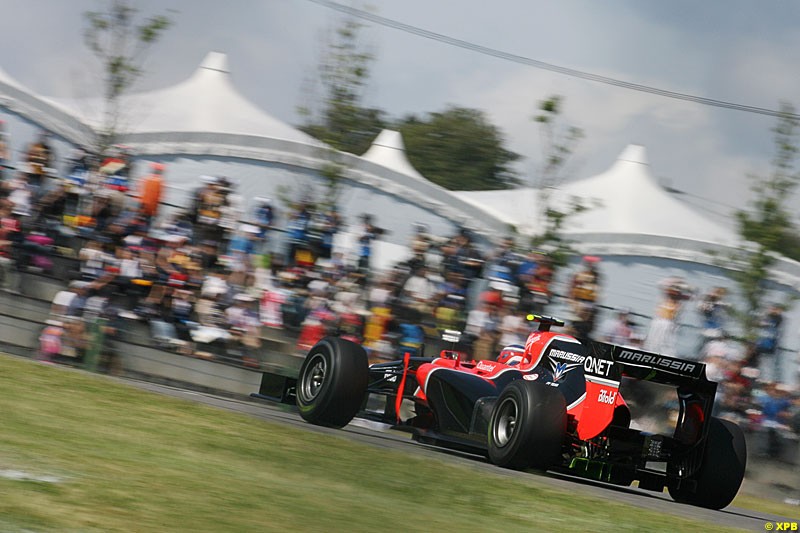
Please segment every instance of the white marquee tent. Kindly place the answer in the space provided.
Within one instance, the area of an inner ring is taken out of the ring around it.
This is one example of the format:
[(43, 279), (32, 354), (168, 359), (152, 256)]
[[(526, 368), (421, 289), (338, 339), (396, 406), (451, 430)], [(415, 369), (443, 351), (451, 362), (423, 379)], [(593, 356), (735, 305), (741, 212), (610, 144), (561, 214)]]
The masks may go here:
[[(628, 145), (609, 170), (596, 176), (569, 183), (552, 192), (551, 205), (568, 206), (574, 197), (588, 209), (569, 218), (564, 231), (571, 239), (581, 241), (602, 241), (605, 246), (637, 246), (639, 254), (652, 255), (644, 248), (648, 246), (673, 245), (678, 241), (692, 249), (701, 251), (702, 247), (735, 246), (738, 241), (737, 235), (730, 229), (714, 222), (676, 198), (660, 186), (651, 173), (644, 146)], [(530, 188), (496, 191), (456, 192), (459, 197), (485, 209), (515, 227), (524, 235), (534, 235), (539, 232), (542, 197), (538, 190)]]
[(423, 175), (418, 172), (408, 160), (406, 155), (404, 142), (402, 136), (399, 132), (385, 129), (377, 136), (367, 151), (361, 157), (365, 160), (372, 162), (413, 178), (430, 183)]
[[(502, 222), (425, 179), (406, 160), (400, 133), (388, 131), (382, 133), (364, 157), (336, 152), (305, 133), (274, 118), (251, 103), (237, 91), (230, 75), (225, 54), (211, 51), (188, 79), (171, 87), (123, 96), (119, 141), (132, 147), (140, 159), (156, 159), (170, 162), (170, 201), (180, 203), (179, 197), (196, 186), (198, 176), (206, 173), (238, 177), (244, 197), (276, 196), (278, 187), (305, 187), (333, 157), (345, 167), (344, 177), (355, 186), (348, 193), (349, 209), (362, 212), (369, 207), (381, 208), (386, 217), (420, 219), (442, 231), (452, 231), (452, 225), (465, 225), (477, 231), (498, 232), (506, 229)], [(87, 146), (102, 124), (103, 104), (100, 99), (76, 99), (45, 97), (34, 94), (0, 70), (0, 106), (56, 134), (58, 141)], [(404, 242), (407, 229), (391, 228), (393, 239)]]
[[(168, 132), (207, 132), (220, 134), (251, 135), (320, 146), (319, 142), (310, 136), (276, 119), (255, 106), (240, 94), (231, 82), (226, 54), (211, 51), (191, 76), (186, 80), (173, 86), (148, 92), (134, 93), (122, 97), (121, 108), (127, 117), (119, 129), (129, 134)], [(102, 128), (102, 103), (97, 100), (80, 100), (52, 98), (42, 98), (67, 110), (93, 129)]]
[[(568, 183), (552, 191), (551, 206), (569, 206), (575, 198), (588, 209), (567, 219), (563, 232), (579, 252), (586, 254), (665, 258), (695, 263), (718, 264), (720, 258), (741, 247), (741, 240), (733, 229), (713, 221), (675, 197), (658, 184), (651, 171), (644, 146), (628, 145), (608, 171), (595, 176)], [(488, 212), (514, 227), (521, 235), (536, 235), (541, 225), (542, 199), (539, 191), (531, 188), (496, 191), (463, 191), (454, 193), (460, 198)], [(774, 277), (777, 282), (793, 287), (800, 287), (800, 264), (794, 261), (781, 259)]]

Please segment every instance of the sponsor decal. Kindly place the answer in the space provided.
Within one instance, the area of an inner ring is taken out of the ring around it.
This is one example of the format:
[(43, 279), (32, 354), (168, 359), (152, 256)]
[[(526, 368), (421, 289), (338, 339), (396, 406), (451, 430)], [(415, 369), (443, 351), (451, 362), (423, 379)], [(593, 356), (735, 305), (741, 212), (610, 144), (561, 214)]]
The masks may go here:
[(564, 376), (568, 373), (577, 368), (581, 366), (579, 363), (572, 364), (568, 364), (563, 362), (559, 362), (551, 361), (550, 365), (553, 372), (553, 381), (556, 382), (560, 380)]
[(595, 358), (591, 356), (587, 356), (584, 365), (584, 369), (588, 374), (600, 376), (608, 376), (612, 366), (613, 362), (607, 360)]
[(522, 376), (524, 380), (533, 381), (537, 380), (539, 376), (538, 372), (533, 374), (526, 374)]
[(488, 372), (491, 372), (495, 370), (495, 365), (491, 363), (488, 363), (480, 360), (476, 366), (476, 369)]
[(662, 356), (625, 350), (622, 350), (617, 357), (619, 360), (657, 367), (667, 370), (671, 370), (684, 373), (691, 373), (695, 372), (697, 365), (691, 362), (674, 359)]
[(530, 334), (526, 341), (526, 342), (525, 346), (526, 350), (530, 350), (533, 344), (537, 343), (541, 338), (541, 333), (539, 332), (535, 332)]
[(585, 361), (585, 356), (562, 350), (554, 349), (549, 352), (549, 356), (552, 358), (581, 364)]
[(608, 404), (609, 405), (614, 404), (618, 391), (608, 391), (605, 389), (600, 389), (597, 400), (600, 403)]

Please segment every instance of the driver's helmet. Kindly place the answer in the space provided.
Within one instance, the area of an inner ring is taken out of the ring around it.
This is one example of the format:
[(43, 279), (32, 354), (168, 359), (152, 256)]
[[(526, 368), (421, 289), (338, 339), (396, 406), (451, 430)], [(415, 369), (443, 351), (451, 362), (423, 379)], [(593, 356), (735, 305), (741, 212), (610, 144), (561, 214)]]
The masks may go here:
[(502, 349), (496, 361), (511, 366), (519, 365), (523, 361), (524, 357), (525, 347), (521, 345), (509, 345)]

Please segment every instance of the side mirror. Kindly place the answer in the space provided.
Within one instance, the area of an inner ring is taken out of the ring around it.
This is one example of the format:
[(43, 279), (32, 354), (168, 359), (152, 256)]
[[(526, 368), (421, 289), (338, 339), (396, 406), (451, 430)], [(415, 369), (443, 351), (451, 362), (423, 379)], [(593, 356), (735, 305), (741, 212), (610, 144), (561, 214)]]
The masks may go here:
[(454, 360), (460, 363), (461, 359), (462, 353), (454, 350), (442, 350), (440, 353), (440, 358)]

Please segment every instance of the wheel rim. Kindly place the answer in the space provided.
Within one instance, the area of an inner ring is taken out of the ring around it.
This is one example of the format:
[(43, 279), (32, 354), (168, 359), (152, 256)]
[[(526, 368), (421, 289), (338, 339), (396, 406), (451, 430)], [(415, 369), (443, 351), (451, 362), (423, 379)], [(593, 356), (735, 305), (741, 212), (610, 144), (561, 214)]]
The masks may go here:
[(327, 371), (327, 367), (325, 359), (321, 354), (316, 354), (311, 358), (302, 378), (301, 393), (303, 402), (311, 402), (317, 397), (325, 381)]
[(519, 409), (515, 398), (505, 398), (501, 404), (498, 410), (496, 422), (494, 426), (493, 433), (495, 443), (500, 447), (506, 446), (511, 440), (516, 430)]

